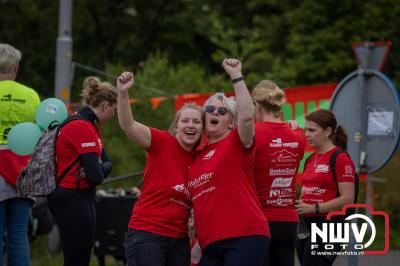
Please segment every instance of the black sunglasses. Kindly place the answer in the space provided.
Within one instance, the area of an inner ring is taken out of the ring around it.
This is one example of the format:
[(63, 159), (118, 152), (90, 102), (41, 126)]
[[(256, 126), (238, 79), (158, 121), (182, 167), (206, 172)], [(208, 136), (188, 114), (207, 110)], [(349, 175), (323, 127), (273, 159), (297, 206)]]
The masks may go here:
[(223, 115), (227, 114), (228, 110), (226, 107), (220, 107), (216, 108), (216, 107), (211, 105), (207, 105), (206, 107), (205, 105), (205, 112), (210, 113), (210, 114), (214, 113), (215, 110), (217, 110), (217, 112), (219, 115)]

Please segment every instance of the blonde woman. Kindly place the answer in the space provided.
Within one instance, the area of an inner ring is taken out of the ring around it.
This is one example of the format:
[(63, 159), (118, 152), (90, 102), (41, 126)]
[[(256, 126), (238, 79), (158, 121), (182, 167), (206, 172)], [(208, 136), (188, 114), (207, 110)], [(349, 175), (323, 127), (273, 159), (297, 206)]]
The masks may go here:
[(300, 161), (303, 157), (307, 141), (304, 131), (299, 128), (292, 130), (291, 126), (282, 120), (282, 106), (286, 101), (284, 91), (277, 86), (274, 82), (267, 80), (261, 80), (253, 90), (252, 97), (255, 104), (257, 124), (256, 122), (255, 146), (255, 181), (257, 192), (262, 208), (264, 214), (268, 221), (271, 234), (271, 244), (269, 248), (269, 253), (265, 265), (290, 266), (294, 266), (294, 257), (296, 238), (296, 232), (298, 220), (298, 215), (294, 206), (296, 197), (296, 177)]
[(71, 121), (61, 128), (57, 140), (56, 146), (57, 168), (57, 176), (65, 174), (58, 187), (48, 198), (49, 207), (57, 223), (60, 233), (64, 259), (64, 266), (85, 266), (89, 265), (94, 240), (96, 219), (95, 206), (95, 200), (96, 186), (102, 183), (104, 177), (109, 175), (112, 164), (103, 147), (103, 142), (98, 125), (104, 123), (110, 119), (116, 111), (117, 93), (114, 86), (95, 77), (87, 77), (83, 84), (83, 89), (81, 94), (84, 106), (74, 115), (79, 115), (82, 119)]
[(187, 186), (187, 175), (189, 167), (193, 159), (193, 150), (198, 144), (203, 130), (203, 111), (197, 104), (186, 104), (178, 111), (168, 132), (149, 127), (134, 120), (129, 102), (129, 95), (128, 91), (134, 84), (134, 75), (129, 72), (123, 72), (117, 80), (118, 96), (118, 115), (120, 126), (126, 134), (133, 142), (147, 151), (148, 155), (144, 171), (141, 195), (134, 207), (128, 228), (125, 244), (127, 261), (129, 266), (188, 266), (190, 262), (190, 248), (188, 232), (188, 222), (191, 204), (190, 196)]

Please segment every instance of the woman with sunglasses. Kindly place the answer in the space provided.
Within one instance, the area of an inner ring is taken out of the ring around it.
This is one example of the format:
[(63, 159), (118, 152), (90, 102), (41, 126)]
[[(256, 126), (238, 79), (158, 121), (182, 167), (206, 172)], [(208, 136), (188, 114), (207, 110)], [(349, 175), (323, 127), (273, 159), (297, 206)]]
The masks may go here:
[(299, 128), (292, 130), (291, 126), (282, 120), (282, 106), (286, 101), (284, 91), (279, 88), (274, 82), (267, 80), (261, 80), (252, 92), (252, 97), (255, 104), (257, 121), (255, 139), (256, 148), (255, 163), (255, 181), (257, 192), (264, 214), (268, 221), (271, 234), (271, 242), (267, 259), (265, 265), (288, 266), (293, 266), (297, 231), (298, 215), (294, 206), (296, 197), (296, 177), (300, 161), (303, 157), (307, 141), (304, 131)]
[(241, 72), (241, 62), (236, 59), (224, 59), (223, 67), (232, 80), (235, 91), (236, 101), (227, 97), (222, 93), (216, 93), (207, 100), (204, 108), (206, 112), (205, 119), (206, 132), (209, 143), (197, 153), (189, 171), (188, 187), (191, 193), (197, 237), (202, 251), (200, 266), (214, 266), (223, 265), (238, 266), (249, 265), (254, 266), (263, 265), (267, 252), (269, 243), (269, 231), (266, 219), (263, 214), (255, 191), (254, 180), (254, 146), (253, 142), (254, 134), (254, 107)]
[(144, 172), (141, 194), (133, 210), (125, 243), (127, 261), (129, 266), (188, 266), (190, 262), (190, 246), (188, 234), (188, 222), (191, 202), (189, 192), (186, 185), (188, 168), (193, 158), (192, 150), (198, 143), (202, 133), (204, 116), (202, 108), (195, 104), (184, 105), (176, 114), (169, 132), (163, 131), (148, 127), (134, 120), (129, 102), (128, 89), (133, 86), (134, 80), (133, 74), (129, 72), (123, 72), (117, 80), (118, 98), (118, 117), (121, 128), (132, 141), (146, 150), (148, 154)]

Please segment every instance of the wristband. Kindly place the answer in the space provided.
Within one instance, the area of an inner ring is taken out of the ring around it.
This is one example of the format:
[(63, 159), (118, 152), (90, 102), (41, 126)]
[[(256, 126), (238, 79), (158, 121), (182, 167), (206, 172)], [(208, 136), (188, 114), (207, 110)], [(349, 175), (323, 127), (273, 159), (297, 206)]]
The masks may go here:
[(233, 85), (234, 84), (240, 81), (243, 81), (244, 79), (244, 78), (242, 75), (241, 77), (233, 79), (232, 80)]
[(318, 203), (316, 204), (315, 205), (315, 213), (318, 214), (320, 213), (320, 207)]

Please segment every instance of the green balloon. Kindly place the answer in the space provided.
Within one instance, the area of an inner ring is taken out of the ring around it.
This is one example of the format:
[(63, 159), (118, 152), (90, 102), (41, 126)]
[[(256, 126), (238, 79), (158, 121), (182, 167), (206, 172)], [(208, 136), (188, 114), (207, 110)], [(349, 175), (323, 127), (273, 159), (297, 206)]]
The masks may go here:
[(43, 129), (48, 129), (49, 125), (54, 122), (56, 122), (60, 123), (66, 119), (68, 115), (67, 109), (65, 103), (60, 100), (56, 98), (48, 98), (41, 102), (39, 106), (36, 111), (36, 122), (39, 127)]
[(10, 150), (19, 155), (27, 155), (31, 154), (34, 150), (39, 140), (41, 135), (41, 131), (39, 127), (35, 124), (30, 122), (23, 122), (25, 123), (20, 123), (13, 127), (10, 131), (7, 138)]

